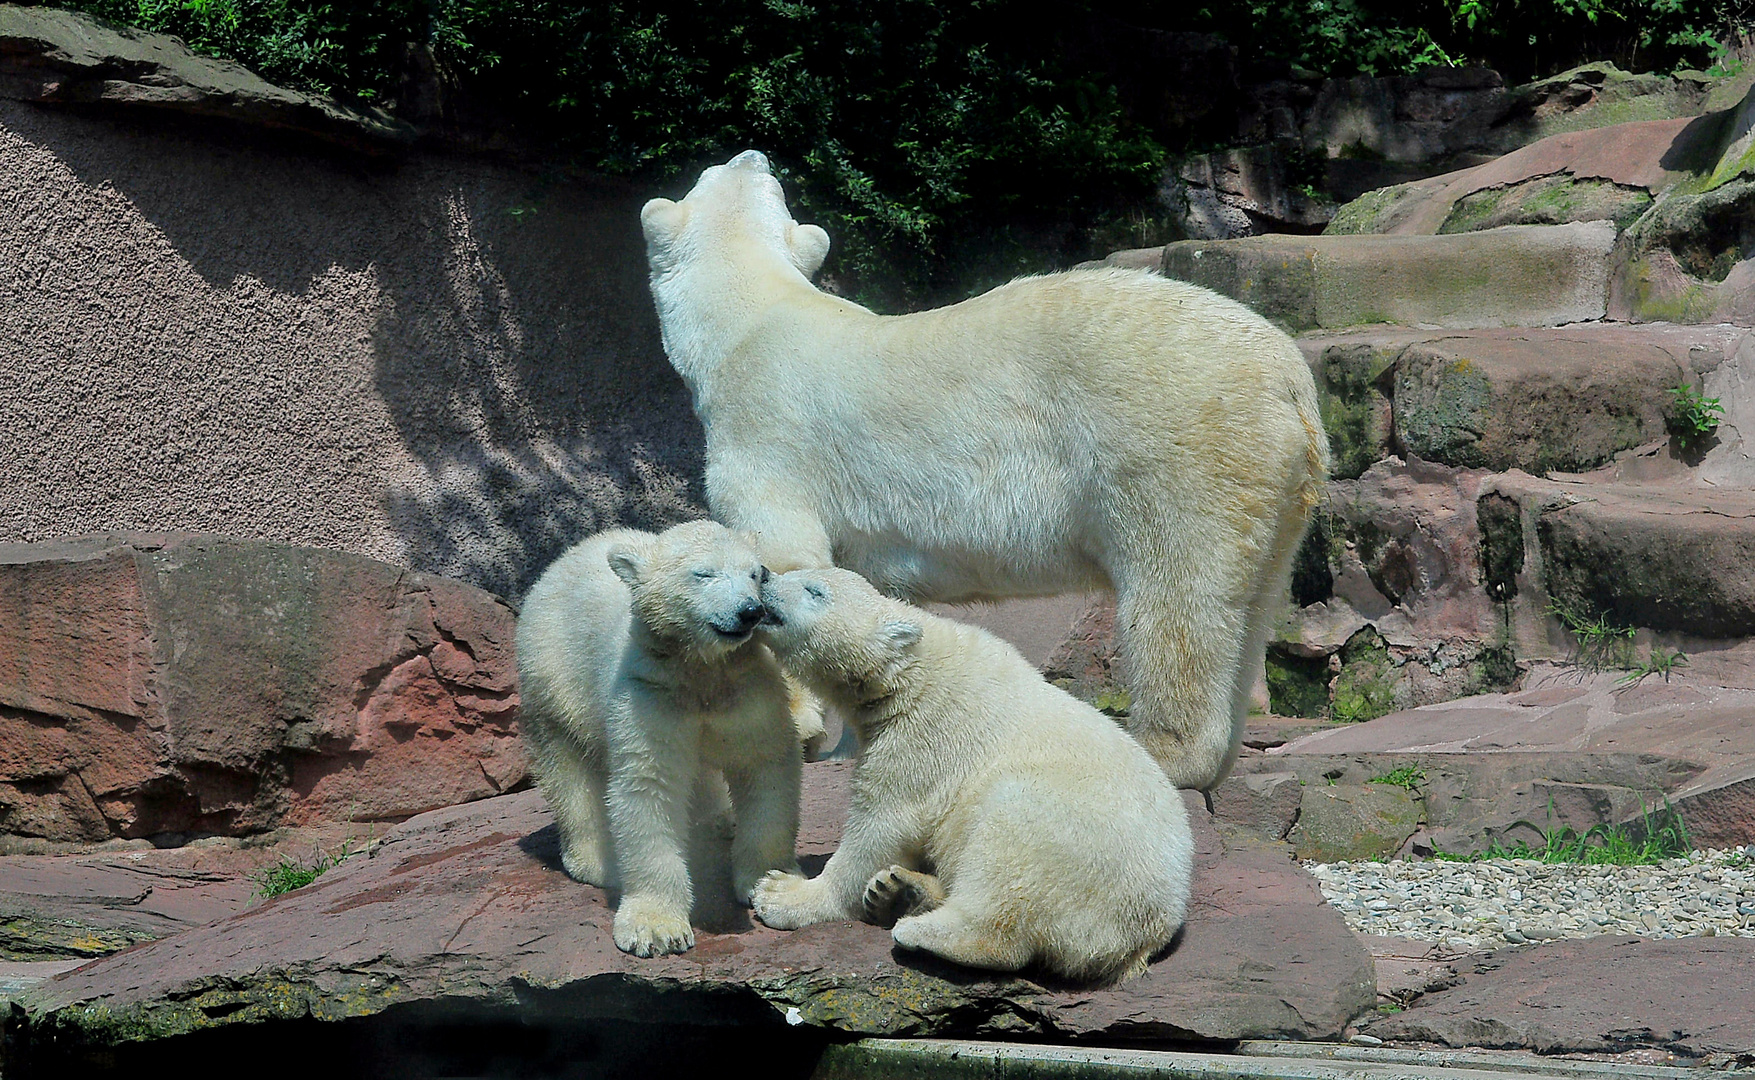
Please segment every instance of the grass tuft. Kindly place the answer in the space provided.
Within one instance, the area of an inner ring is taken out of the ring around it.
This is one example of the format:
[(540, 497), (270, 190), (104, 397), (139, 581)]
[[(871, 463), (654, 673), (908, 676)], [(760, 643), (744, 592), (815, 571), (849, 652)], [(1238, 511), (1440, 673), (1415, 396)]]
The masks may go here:
[(255, 884), (255, 895), (263, 899), (269, 899), (309, 885), (323, 874), (363, 849), (350, 838), (332, 854), (315, 848), (310, 862), (300, 862), (289, 856), (282, 856), (280, 862), (248, 875)]
[(1542, 846), (1533, 847), (1522, 840), (1509, 848), (1495, 841), (1482, 852), (1467, 854), (1435, 852), (1432, 857), (1448, 861), (1476, 862), (1488, 859), (1528, 859), (1550, 864), (1617, 865), (1655, 865), (1673, 858), (1687, 858), (1693, 851), (1692, 839), (1680, 814), (1666, 800), (1660, 813), (1645, 807), (1640, 827), (1635, 831), (1624, 824), (1594, 826), (1581, 834), (1567, 826), (1544, 830)]
[(1367, 783), (1377, 783), (1400, 787), (1412, 793), (1426, 780), (1423, 770), (1417, 765), (1402, 766), (1383, 775), (1370, 779)]
[(1551, 601), (1546, 610), (1563, 624), (1575, 641), (1573, 662), (1594, 673), (1608, 668), (1621, 669), (1634, 666), (1632, 650), (1635, 627), (1613, 625), (1606, 614), (1587, 619), (1557, 601)]
[(1617, 685), (1628, 685), (1637, 684), (1649, 675), (1661, 674), (1665, 682), (1669, 682), (1671, 674), (1676, 668), (1689, 665), (1687, 656), (1679, 651), (1654, 646), (1649, 650), (1646, 660), (1634, 664), (1627, 674), (1617, 680)]

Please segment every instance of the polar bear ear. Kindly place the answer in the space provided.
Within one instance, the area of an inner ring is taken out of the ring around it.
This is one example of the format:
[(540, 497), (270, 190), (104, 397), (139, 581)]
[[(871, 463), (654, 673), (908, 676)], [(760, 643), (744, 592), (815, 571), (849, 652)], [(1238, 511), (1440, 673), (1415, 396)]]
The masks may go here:
[(901, 620), (887, 620), (880, 626), (878, 638), (888, 654), (877, 678), (882, 685), (890, 685), (898, 674), (912, 665), (917, 658), (911, 654), (912, 648), (921, 640), (922, 628), (918, 623)]
[(794, 224), (789, 231), (788, 244), (792, 261), (807, 279), (813, 277), (821, 267), (829, 251), (830, 241), (827, 232), (818, 226), (810, 224)]
[(883, 642), (898, 652), (905, 651), (918, 643), (923, 635), (922, 627), (917, 623), (900, 620), (891, 620), (883, 623), (880, 632)]
[(689, 214), (688, 207), (665, 198), (654, 198), (645, 204), (641, 212), (641, 221), (645, 238), (649, 244), (662, 247), (670, 245), (686, 224)]
[(646, 552), (634, 546), (624, 545), (609, 549), (606, 560), (614, 573), (630, 587), (638, 585), (644, 578), (648, 569), (648, 560)]

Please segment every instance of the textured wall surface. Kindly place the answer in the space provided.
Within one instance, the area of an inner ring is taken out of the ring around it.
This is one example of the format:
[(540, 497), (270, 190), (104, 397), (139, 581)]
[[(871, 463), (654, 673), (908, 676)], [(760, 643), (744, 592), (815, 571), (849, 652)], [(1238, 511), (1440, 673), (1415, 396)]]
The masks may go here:
[(515, 598), (565, 545), (610, 524), (656, 527), (699, 514), (700, 434), (683, 387), (660, 350), (637, 218), (642, 192), (432, 155), (378, 163), (269, 141), (244, 130), (130, 124), (0, 100), (0, 542), (106, 531), (187, 530), (335, 548), (454, 577)]

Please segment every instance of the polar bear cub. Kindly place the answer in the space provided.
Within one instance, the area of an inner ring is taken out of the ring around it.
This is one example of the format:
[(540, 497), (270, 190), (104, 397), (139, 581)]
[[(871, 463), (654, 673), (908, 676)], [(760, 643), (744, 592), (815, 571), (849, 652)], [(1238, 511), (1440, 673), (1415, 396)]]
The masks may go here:
[(770, 650), (752, 637), (765, 612), (758, 592), (767, 574), (749, 541), (712, 522), (697, 520), (656, 535), (627, 529), (604, 532), (570, 549), (547, 570), (526, 596), (517, 630), (522, 729), (540, 787), (555, 814), (566, 872), (582, 882), (622, 890), (613, 928), (617, 947), (643, 957), (685, 951), (695, 943), (689, 919), (694, 894), (686, 854), (691, 821), (722, 807), (727, 792), (736, 825), (730, 852), (733, 886), (740, 903), (766, 871), (794, 869), (801, 759), (787, 688)]
[(1025, 277), (947, 308), (885, 316), (819, 290), (810, 281), (830, 249), (823, 229), (794, 221), (765, 156), (749, 150), (705, 171), (683, 200), (652, 199), (641, 210), (653, 293), (668, 357), (690, 388), (705, 431), (705, 491), (715, 517), (760, 536), (763, 559), (774, 572), (837, 565), (858, 571), (892, 597), (950, 602), (1113, 588), (1117, 598), (1116, 636), (1133, 702), (1128, 728), (1178, 786), (1212, 789), (1232, 767), (1268, 638), (1283, 614), (1290, 569), (1311, 509), (1321, 496), (1329, 455), (1310, 367), (1291, 338), (1242, 305), (1198, 286), (1138, 270), (1103, 268)]
[(1015, 649), (982, 629), (943, 619), (882, 595), (850, 570), (829, 569), (777, 575), (762, 590), (771, 623), (759, 631), (788, 669), (841, 709), (861, 739), (842, 844), (815, 880), (777, 870), (757, 885), (752, 904), (763, 923), (785, 929), (861, 915), (893, 928), (895, 942), (970, 966), (1011, 971), (1036, 963), (1070, 978), (1106, 983), (1137, 975), (1183, 924), (1190, 891), (1192, 843), (1185, 807), (1178, 793), (1144, 750), (1103, 714), (1046, 682)]

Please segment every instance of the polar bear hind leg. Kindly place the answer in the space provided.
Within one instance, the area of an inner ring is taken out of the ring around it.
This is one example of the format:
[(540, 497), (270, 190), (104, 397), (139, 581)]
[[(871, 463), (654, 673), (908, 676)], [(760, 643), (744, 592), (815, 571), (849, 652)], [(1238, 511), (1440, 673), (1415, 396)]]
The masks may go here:
[(946, 892), (936, 876), (894, 865), (875, 874), (868, 883), (862, 899), (865, 920), (881, 927), (891, 927), (901, 918), (925, 914), (940, 907), (946, 901)]
[(586, 760), (585, 753), (563, 735), (541, 740), (542, 767), (540, 787), (555, 816), (560, 839), (562, 864), (569, 877), (584, 883), (610, 889), (616, 885), (601, 768)]
[(1235, 754), (1234, 736), (1239, 734), (1234, 688), (1247, 677), (1240, 672), (1250, 640), (1249, 618), (1257, 590), (1254, 580), (1260, 562), (1232, 538), (1191, 536), (1184, 538), (1168, 531), (1149, 542), (1148, 555), (1115, 575), (1117, 599), (1116, 636), (1124, 678), (1133, 698), (1126, 727), (1178, 788), (1209, 790), (1221, 780)]
[(950, 961), (972, 967), (1001, 971), (1017, 971), (1028, 965), (1034, 957), (1034, 947), (1015, 934), (1007, 934), (991, 919), (971, 915), (960, 907), (955, 896), (926, 914), (906, 916), (897, 922), (892, 932), (893, 940), (904, 948), (932, 953)]

